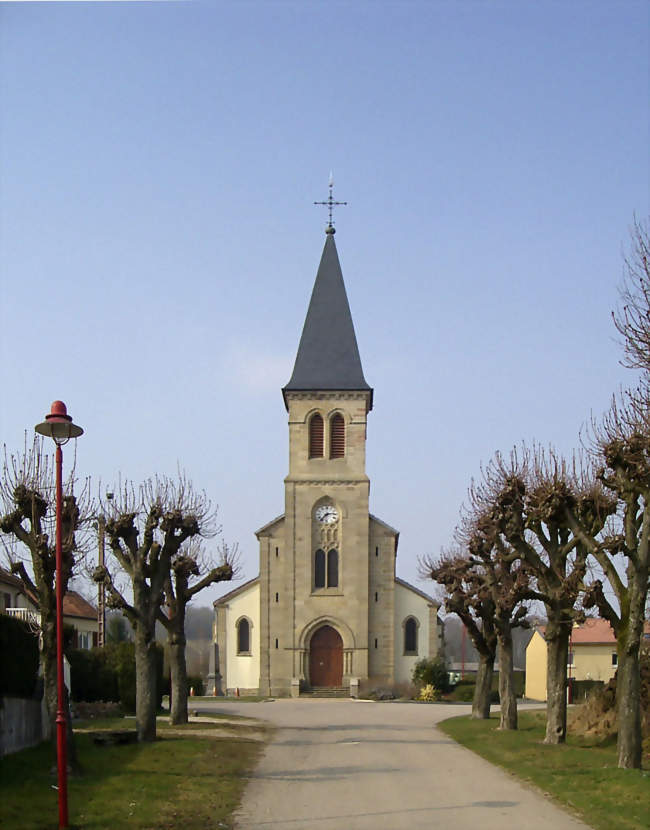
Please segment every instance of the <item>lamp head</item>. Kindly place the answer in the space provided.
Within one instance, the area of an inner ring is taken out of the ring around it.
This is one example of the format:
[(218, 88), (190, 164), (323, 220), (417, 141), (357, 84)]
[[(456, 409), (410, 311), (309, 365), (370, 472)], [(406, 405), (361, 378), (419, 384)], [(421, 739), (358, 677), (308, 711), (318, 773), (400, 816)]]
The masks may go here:
[(83, 434), (83, 429), (72, 422), (72, 417), (68, 415), (66, 405), (61, 401), (57, 401), (52, 402), (51, 411), (45, 418), (45, 421), (35, 426), (35, 431), (40, 434), (53, 439), (58, 446), (64, 445), (72, 438), (76, 438)]

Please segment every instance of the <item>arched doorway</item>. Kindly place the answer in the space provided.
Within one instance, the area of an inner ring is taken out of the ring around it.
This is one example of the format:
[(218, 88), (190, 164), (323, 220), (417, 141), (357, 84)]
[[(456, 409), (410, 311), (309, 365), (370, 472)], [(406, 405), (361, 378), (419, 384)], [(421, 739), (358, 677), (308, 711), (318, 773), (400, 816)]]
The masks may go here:
[(342, 638), (334, 628), (328, 625), (323, 625), (313, 635), (310, 642), (309, 661), (309, 671), (310, 683), (312, 687), (330, 687), (338, 688), (342, 687), (343, 663), (343, 645)]

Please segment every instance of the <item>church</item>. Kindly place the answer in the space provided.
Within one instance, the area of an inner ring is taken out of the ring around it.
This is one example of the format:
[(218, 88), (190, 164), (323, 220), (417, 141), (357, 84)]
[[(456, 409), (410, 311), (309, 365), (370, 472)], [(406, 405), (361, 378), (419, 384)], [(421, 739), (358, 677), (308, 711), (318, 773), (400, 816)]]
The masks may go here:
[(389, 686), (409, 680), (416, 661), (436, 655), (441, 647), (442, 627), (438, 617), (438, 604), (428, 595), (395, 576), (399, 532), (369, 511), (370, 482), (366, 472), (366, 422), (373, 405), (373, 390), (365, 380), (335, 241), (331, 215), (332, 198), (330, 185), (330, 217), (326, 238), (291, 378), (282, 391), (289, 427), (289, 471), (284, 481), (285, 511), (255, 532), (259, 543), (259, 575), (216, 601), (211, 673), (208, 679), (208, 694), (253, 694), (296, 697), (307, 690), (358, 696), (360, 686)]

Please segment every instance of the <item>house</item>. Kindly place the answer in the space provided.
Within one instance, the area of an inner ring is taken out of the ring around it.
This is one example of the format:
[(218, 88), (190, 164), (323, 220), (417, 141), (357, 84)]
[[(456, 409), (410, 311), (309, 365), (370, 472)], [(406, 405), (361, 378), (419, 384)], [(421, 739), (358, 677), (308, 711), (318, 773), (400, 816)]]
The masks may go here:
[(365, 380), (334, 237), (334, 227), (329, 226), (291, 378), (281, 392), (288, 413), (289, 469), (284, 482), (284, 512), (258, 530), (260, 575), (215, 601), (215, 633), (208, 684), (208, 693), (250, 693), (297, 696), (303, 689), (333, 689), (355, 695), (361, 682), (386, 685), (408, 681), (417, 660), (435, 656), (441, 647), (442, 625), (438, 617), (439, 605), (429, 595), (395, 576), (399, 531), (369, 511), (370, 481), (366, 473), (366, 422), (373, 405), (373, 390)]
[[(615, 633), (607, 621), (600, 618), (588, 618), (583, 624), (574, 624), (570, 641), (567, 668), (567, 677), (576, 681), (589, 680), (607, 682), (615, 675), (617, 664), (617, 645)], [(535, 630), (526, 650), (526, 675), (525, 694), (527, 698), (546, 701), (547, 661), (547, 652), (544, 626), (538, 626)], [(650, 623), (645, 623), (645, 637), (650, 639)]]
[[(89, 649), (97, 645), (99, 627), (97, 609), (78, 592), (70, 590), (63, 597), (63, 624), (74, 628), (73, 647)], [(24, 620), (38, 628), (40, 621), (40, 613), (37, 599), (19, 577), (0, 567), (0, 613), (6, 613)]]
[(18, 608), (25, 608), (32, 607), (25, 594), (23, 583), (21, 579), (0, 566), (0, 612), (5, 612), (9, 609)]

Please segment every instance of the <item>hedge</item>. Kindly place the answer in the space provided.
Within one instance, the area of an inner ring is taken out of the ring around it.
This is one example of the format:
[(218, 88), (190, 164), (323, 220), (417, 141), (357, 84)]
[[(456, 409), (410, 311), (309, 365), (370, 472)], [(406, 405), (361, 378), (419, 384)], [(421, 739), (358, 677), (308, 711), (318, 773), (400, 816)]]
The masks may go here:
[(38, 677), (39, 655), (38, 638), (30, 629), (27, 623), (5, 614), (0, 614), (0, 665), (3, 669), (0, 673), (0, 697), (8, 696), (15, 697), (31, 698), (34, 694)]
[[(71, 668), (72, 699), (77, 702), (113, 701), (119, 702), (125, 712), (135, 712), (136, 692), (135, 645), (131, 642), (108, 644), (103, 648), (94, 648), (90, 650), (77, 649), (69, 651), (68, 656)], [(155, 643), (157, 670), (157, 706), (160, 708), (163, 690), (163, 648)]]

